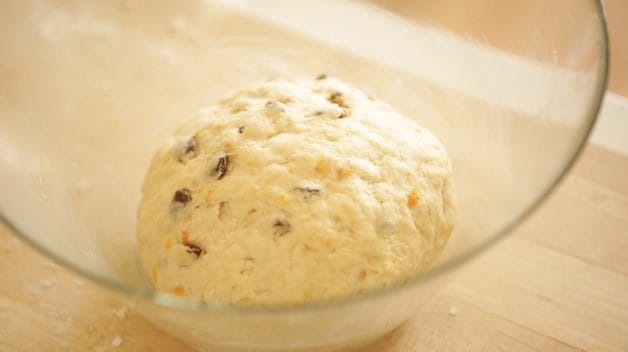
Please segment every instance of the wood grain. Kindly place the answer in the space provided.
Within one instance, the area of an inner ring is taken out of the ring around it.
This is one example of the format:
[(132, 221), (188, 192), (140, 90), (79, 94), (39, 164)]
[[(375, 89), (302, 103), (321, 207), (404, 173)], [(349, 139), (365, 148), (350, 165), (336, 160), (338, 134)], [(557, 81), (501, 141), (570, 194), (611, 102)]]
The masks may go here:
[[(410, 322), (375, 344), (368, 350), (386, 352), (425, 351), (628, 351), (628, 157), (590, 145), (570, 175), (549, 200), (522, 226), (509, 237), (470, 264), (426, 306), (421, 318)], [(121, 306), (104, 290), (57, 266), (24, 244), (2, 227), (0, 231), (0, 351), (190, 351), (182, 343), (160, 331), (130, 308)]]

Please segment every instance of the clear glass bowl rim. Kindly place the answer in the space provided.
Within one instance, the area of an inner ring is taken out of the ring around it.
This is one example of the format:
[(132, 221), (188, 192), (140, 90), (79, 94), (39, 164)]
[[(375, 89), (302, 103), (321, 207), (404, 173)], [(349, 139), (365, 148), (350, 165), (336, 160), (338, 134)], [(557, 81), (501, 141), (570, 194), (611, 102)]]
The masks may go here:
[(601, 0), (592, 0), (595, 8), (601, 40), (599, 47), (601, 59), (598, 63), (597, 78), (594, 101), (587, 112), (586, 131), (571, 155), (567, 158), (561, 170), (535, 200), (528, 205), (525, 209), (502, 228), (480, 244), (471, 248), (464, 253), (432, 269), (421, 275), (417, 275), (400, 285), (371, 291), (355, 296), (346, 296), (304, 304), (285, 306), (251, 307), (243, 307), (204, 303), (194, 300), (176, 297), (170, 294), (153, 290), (141, 290), (132, 288), (84, 269), (53, 253), (30, 238), (8, 219), (4, 214), (0, 213), (0, 222), (4, 223), (16, 236), (49, 259), (72, 272), (100, 286), (126, 297), (150, 302), (156, 305), (176, 309), (200, 311), (210, 314), (271, 314), (294, 313), (336, 308), (382, 297), (397, 291), (417, 286), (440, 276), (471, 260), (504, 238), (532, 214), (552, 193), (562, 181), (574, 165), (587, 143), (600, 111), (607, 84), (609, 65), (609, 43), (606, 17)]

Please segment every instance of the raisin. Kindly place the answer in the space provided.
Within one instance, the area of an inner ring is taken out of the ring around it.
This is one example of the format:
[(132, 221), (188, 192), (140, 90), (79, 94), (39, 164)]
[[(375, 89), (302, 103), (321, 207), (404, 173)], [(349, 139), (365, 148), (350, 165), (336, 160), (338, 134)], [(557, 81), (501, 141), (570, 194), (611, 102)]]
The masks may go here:
[(308, 186), (299, 186), (301, 187), (297, 187), (296, 190), (303, 192), (305, 197), (308, 198), (312, 197), (313, 196), (318, 196), (321, 194), (322, 190), (319, 188)]
[(197, 141), (195, 137), (190, 137), (186, 142), (182, 149), (178, 158), (179, 163), (180, 162), (184, 162), (186, 159), (189, 160), (195, 157), (197, 153), (198, 142)]
[(327, 78), (327, 75), (323, 73), (319, 74), (316, 78), (316, 80), (322, 80)]
[(228, 171), (230, 163), (230, 159), (229, 155), (225, 155), (219, 158), (217, 165), (215, 169), (215, 173), (216, 175), (218, 180), (222, 179), (226, 174)]
[(199, 258), (204, 252), (204, 250), (200, 247), (197, 245), (190, 243), (184, 243), (185, 244), (183, 245), (187, 247), (186, 252), (187, 250), (187, 253), (191, 254), (191, 256), (195, 258)]
[(334, 104), (344, 107), (346, 104), (342, 98), (342, 93), (340, 92), (335, 92), (329, 96), (328, 101), (329, 101)]
[(320, 196), (323, 191), (323, 186), (319, 183), (315, 181), (310, 181), (304, 180), (298, 184), (294, 189), (295, 190), (302, 193), (305, 199), (310, 198), (314, 196)]
[(274, 233), (276, 236), (281, 237), (285, 235), (290, 232), (291, 228), (291, 226), (289, 222), (285, 220), (278, 219), (273, 223)]
[(184, 152), (186, 154), (188, 153), (195, 152), (198, 144), (195, 137), (191, 137), (186, 143), (186, 148)]
[(192, 196), (190, 190), (186, 188), (182, 188), (182, 189), (176, 191), (173, 198), (173, 201), (176, 202), (184, 204), (192, 200)]
[(342, 97), (342, 93), (340, 92), (336, 92), (329, 96), (327, 100), (332, 103), (337, 105), (343, 109), (343, 111), (338, 118), (341, 119), (350, 116), (352, 111), (350, 106), (349, 105)]
[(239, 134), (242, 134), (244, 131), (245, 126), (244, 125), (240, 125), (242, 126), (239, 126), (238, 131)]

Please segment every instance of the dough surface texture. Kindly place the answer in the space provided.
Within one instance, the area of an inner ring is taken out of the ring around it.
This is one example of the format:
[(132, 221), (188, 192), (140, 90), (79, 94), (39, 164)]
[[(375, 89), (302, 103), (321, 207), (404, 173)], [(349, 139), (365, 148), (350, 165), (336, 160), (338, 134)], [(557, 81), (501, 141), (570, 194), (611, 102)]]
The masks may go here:
[(138, 210), (137, 231), (141, 263), (157, 290), (219, 304), (253, 306), (301, 304), (396, 285), (426, 269), (444, 249), (454, 224), (454, 192), (449, 159), (443, 146), (430, 132), (354, 87), (337, 79), (324, 77), (311, 81), (269, 81), (243, 89), (200, 111), (162, 144), (155, 155), (142, 187), (142, 199)]

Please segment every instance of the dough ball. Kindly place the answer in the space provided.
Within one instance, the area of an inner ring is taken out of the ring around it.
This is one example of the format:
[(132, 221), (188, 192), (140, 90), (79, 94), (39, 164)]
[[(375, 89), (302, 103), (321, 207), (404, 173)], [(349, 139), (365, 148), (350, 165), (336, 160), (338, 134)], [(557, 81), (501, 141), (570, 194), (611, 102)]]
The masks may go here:
[(440, 254), (447, 242), (454, 223), (453, 190), (450, 161), (443, 146), (430, 132), (354, 87), (334, 78), (321, 78), (314, 81), (269, 81), (240, 91), (202, 110), (160, 147), (153, 160), (143, 185), (143, 195), (138, 212), (137, 231), (141, 259), (148, 276), (158, 290), (220, 304), (258, 306), (297, 304), (363, 292), (398, 284), (426, 269)]

